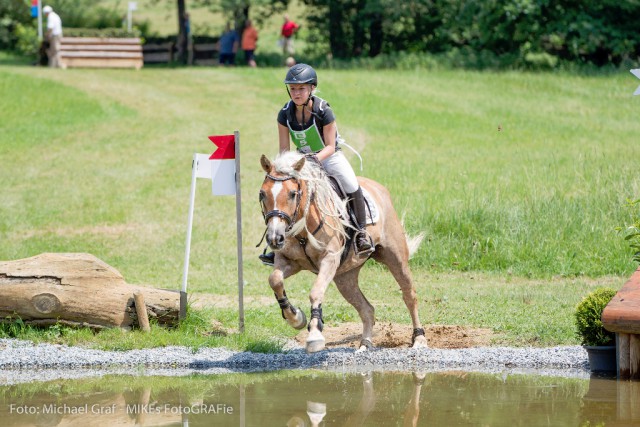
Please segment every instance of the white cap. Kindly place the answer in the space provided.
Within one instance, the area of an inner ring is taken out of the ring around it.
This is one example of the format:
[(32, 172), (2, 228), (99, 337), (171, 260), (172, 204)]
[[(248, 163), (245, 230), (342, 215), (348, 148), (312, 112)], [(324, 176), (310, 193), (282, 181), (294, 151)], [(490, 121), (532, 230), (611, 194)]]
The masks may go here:
[(48, 5), (47, 5), (43, 7), (42, 12), (45, 14), (49, 13), (53, 11), (52, 7)]

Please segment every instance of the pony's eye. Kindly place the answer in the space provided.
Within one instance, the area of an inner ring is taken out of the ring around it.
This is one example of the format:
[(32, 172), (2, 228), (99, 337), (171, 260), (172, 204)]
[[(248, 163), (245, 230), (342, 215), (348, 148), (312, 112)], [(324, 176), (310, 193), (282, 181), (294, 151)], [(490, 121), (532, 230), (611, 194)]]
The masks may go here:
[(289, 193), (289, 197), (291, 200), (295, 200), (296, 196), (297, 196), (297, 192), (295, 190), (291, 190)]
[(266, 195), (264, 191), (262, 190), (260, 190), (259, 195), (259, 202), (263, 203), (266, 198)]

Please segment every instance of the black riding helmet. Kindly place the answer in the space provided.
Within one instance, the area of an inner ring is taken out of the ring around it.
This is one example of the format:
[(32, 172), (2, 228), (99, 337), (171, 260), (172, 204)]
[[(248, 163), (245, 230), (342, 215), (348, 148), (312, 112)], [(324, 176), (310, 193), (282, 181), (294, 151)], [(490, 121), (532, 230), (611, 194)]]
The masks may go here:
[[(306, 64), (300, 63), (292, 66), (288, 71), (285, 78), (284, 82), (288, 93), (291, 98), (291, 96), (288, 85), (291, 84), (310, 84), (317, 88), (318, 80), (317, 75), (314, 69), (310, 66)], [(311, 98), (311, 93), (304, 104), (304, 106), (308, 105)], [(303, 123), (304, 121), (304, 110), (303, 112)]]
[(318, 80), (317, 75), (314, 69), (310, 66), (306, 64), (300, 63), (292, 66), (288, 71), (284, 81), (285, 84), (310, 84), (316, 86), (318, 85)]

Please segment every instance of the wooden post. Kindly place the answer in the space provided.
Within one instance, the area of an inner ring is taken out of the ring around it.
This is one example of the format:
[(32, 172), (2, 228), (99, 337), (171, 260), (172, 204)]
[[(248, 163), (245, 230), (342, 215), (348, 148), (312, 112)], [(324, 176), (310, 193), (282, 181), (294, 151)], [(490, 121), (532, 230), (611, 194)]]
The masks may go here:
[(138, 403), (138, 411), (136, 415), (136, 420), (135, 424), (142, 426), (146, 424), (146, 413), (149, 412), (145, 409), (149, 406), (151, 391), (151, 387), (145, 387), (141, 393)]
[(631, 381), (626, 383), (629, 390), (629, 398), (630, 416), (629, 420), (636, 420), (640, 419), (640, 383), (636, 381)]
[(631, 399), (631, 392), (630, 385), (633, 382), (625, 381), (617, 381), (617, 419), (620, 421), (631, 420), (631, 408), (632, 404)]
[(630, 359), (629, 361), (630, 353), (630, 335), (625, 333), (618, 333), (618, 378), (623, 379), (628, 379), (630, 376)]
[(138, 323), (141, 330), (145, 332), (150, 332), (150, 328), (147, 310), (146, 305), (144, 301), (144, 296), (142, 292), (135, 292), (134, 295), (135, 306), (138, 319)]
[(630, 362), (630, 379), (640, 379), (640, 337), (636, 334), (630, 334), (630, 350), (629, 354)]

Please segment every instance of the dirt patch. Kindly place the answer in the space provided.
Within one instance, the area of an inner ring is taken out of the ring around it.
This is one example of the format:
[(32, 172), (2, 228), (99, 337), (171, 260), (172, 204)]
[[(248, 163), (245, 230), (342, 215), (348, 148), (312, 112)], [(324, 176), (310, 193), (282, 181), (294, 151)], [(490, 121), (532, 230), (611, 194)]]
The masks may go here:
[[(493, 333), (491, 329), (481, 328), (473, 328), (451, 325), (433, 325), (425, 328), (429, 348), (437, 348), (454, 349), (485, 346), (489, 345)], [(411, 344), (412, 329), (410, 325), (378, 322), (374, 327), (373, 342), (376, 347), (385, 348), (408, 348)], [(323, 332), (327, 348), (344, 347), (358, 348), (360, 341), (362, 327), (361, 323), (344, 323), (336, 326), (325, 325)], [(304, 330), (294, 338), (299, 344), (304, 345), (308, 332)]]

